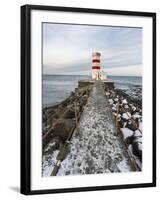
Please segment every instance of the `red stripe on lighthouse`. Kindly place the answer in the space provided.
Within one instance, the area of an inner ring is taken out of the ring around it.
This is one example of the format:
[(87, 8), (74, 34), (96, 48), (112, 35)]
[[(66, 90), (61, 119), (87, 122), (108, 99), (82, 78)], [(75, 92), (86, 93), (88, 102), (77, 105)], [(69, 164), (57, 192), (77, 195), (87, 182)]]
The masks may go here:
[(92, 66), (92, 69), (100, 69), (100, 66)]
[(96, 62), (100, 63), (100, 60), (98, 59), (93, 59), (92, 62)]

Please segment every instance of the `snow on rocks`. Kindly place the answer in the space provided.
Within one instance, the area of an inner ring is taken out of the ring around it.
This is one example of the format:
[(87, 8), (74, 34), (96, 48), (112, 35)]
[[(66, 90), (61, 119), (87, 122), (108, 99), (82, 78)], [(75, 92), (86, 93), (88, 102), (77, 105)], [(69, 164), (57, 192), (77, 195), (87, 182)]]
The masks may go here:
[(131, 107), (133, 112), (137, 111), (136, 110), (136, 108), (137, 107), (133, 106)]
[(123, 112), (122, 117), (123, 119), (128, 120), (131, 118), (131, 114), (128, 112), (124, 113)]
[(108, 92), (106, 92), (106, 96), (109, 96), (111, 94)]
[(53, 151), (53, 152), (49, 154), (45, 153), (43, 156), (42, 161), (42, 176), (45, 177), (50, 176), (52, 172), (53, 168), (55, 165), (57, 160), (57, 156), (59, 152), (59, 150), (57, 150)]
[[(132, 153), (137, 161), (139, 159), (138, 164), (140, 167), (141, 165), (140, 163), (142, 159), (142, 115), (142, 110), (138, 107), (135, 106), (134, 103), (127, 103), (131, 101), (123, 97), (125, 96), (120, 95), (116, 95), (116, 92), (114, 93), (110, 91), (110, 94), (113, 94), (109, 96), (110, 100), (108, 101), (113, 103), (112, 104), (113, 115), (118, 122), (123, 136), (123, 140), (125, 140), (128, 145), (128, 147), (131, 151), (132, 148)], [(121, 115), (120, 116), (119, 115), (117, 119), (117, 113)], [(118, 102), (117, 100), (118, 98)], [(118, 108), (118, 112), (117, 110)]]
[(128, 120), (125, 126), (125, 127), (131, 129), (129, 130), (136, 131), (137, 130), (137, 126), (135, 124), (132, 120)]
[(130, 107), (128, 105), (124, 105), (124, 108), (127, 109)]
[(118, 106), (115, 104), (111, 105), (116, 108)]
[(114, 111), (118, 110), (116, 108), (116, 107), (113, 106), (112, 109)]
[(125, 139), (129, 137), (133, 136), (133, 134), (134, 132), (127, 128), (121, 128), (121, 129), (123, 136), (124, 140)]
[(116, 98), (115, 97), (114, 102), (118, 102), (118, 98)]
[(139, 122), (139, 128), (142, 132), (143, 127), (142, 122)]
[(132, 115), (133, 120), (134, 119), (138, 119), (142, 117), (139, 113), (136, 113)]
[(128, 103), (126, 99), (123, 99), (122, 102), (122, 104), (127, 104)]
[(110, 99), (108, 100), (110, 105), (112, 105), (114, 103), (113, 99)]
[(134, 136), (137, 137), (142, 137), (142, 133), (138, 130), (136, 130)]

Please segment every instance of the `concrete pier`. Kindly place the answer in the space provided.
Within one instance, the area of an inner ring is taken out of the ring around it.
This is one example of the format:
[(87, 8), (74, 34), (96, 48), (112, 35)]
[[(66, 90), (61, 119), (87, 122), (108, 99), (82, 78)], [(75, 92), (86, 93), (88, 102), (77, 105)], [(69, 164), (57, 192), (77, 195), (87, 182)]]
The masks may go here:
[[(117, 132), (111, 109), (106, 96), (105, 95), (103, 85), (101, 81), (95, 81), (87, 104), (85, 107), (79, 123), (79, 134), (74, 135), (69, 146), (68, 154), (62, 162), (57, 175), (90, 174), (104, 173), (119, 172), (126, 172), (133, 171), (129, 158), (124, 145), (119, 135), (117, 135)], [(93, 84), (93, 82), (79, 81), (80, 87), (84, 84)], [(113, 82), (111, 85), (113, 86)]]
[[(92, 80), (87, 79), (89, 80), (82, 80), (78, 81), (78, 86), (79, 88), (87, 86), (92, 85), (95, 83), (95, 80), (90, 79)], [(106, 80), (101, 80), (102, 83), (104, 83), (104, 85), (110, 89), (114, 89), (114, 82)]]

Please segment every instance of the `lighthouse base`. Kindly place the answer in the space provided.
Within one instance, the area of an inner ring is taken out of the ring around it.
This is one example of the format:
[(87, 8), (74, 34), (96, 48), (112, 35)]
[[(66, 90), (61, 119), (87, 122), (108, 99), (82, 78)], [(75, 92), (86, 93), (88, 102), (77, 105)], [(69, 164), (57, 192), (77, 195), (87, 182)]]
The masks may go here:
[[(96, 80), (81, 80), (79, 81), (78, 82), (78, 87), (80, 88), (92, 85), (94, 84)], [(110, 89), (114, 89), (114, 82), (106, 80), (99, 80), (104, 83), (105, 87)]]

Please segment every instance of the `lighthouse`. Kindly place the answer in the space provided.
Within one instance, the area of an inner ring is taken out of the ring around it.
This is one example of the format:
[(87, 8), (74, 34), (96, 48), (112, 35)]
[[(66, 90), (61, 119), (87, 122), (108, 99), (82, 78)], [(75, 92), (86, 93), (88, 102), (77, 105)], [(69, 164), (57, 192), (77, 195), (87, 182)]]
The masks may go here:
[(93, 53), (92, 54), (92, 79), (95, 80), (107, 80), (107, 76), (106, 72), (105, 72), (101, 69), (100, 62), (100, 58), (101, 54), (99, 52), (95, 52)]
[(99, 52), (96, 52), (92, 53), (92, 79), (97, 80), (101, 79), (100, 78), (100, 71), (101, 67), (100, 66), (100, 58), (101, 54)]

